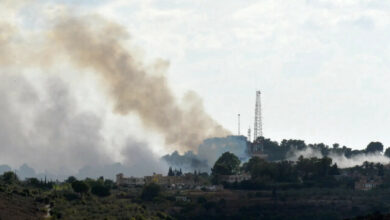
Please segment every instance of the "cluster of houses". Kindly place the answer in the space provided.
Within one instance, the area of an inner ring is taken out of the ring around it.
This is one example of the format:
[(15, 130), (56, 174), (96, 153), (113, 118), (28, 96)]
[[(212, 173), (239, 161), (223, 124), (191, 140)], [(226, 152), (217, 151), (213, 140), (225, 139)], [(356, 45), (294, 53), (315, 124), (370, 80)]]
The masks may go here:
[(220, 175), (219, 177), (222, 182), (233, 183), (239, 183), (243, 181), (249, 180), (251, 179), (251, 175), (247, 173), (242, 173), (244, 174), (230, 175)]
[(146, 184), (155, 183), (164, 186), (172, 188), (190, 188), (194, 187), (199, 184), (199, 181), (191, 175), (175, 176), (164, 176), (161, 174), (155, 174), (155, 172), (152, 176), (136, 177), (126, 177), (121, 173), (116, 175), (116, 184), (119, 186), (142, 186)]
[(349, 179), (354, 181), (354, 188), (355, 190), (368, 191), (373, 189), (383, 184), (383, 178), (382, 176), (374, 175), (364, 175), (359, 172), (355, 171), (349, 171), (343, 170), (345, 171), (341, 171), (340, 175), (335, 176), (337, 180), (344, 179)]
[[(155, 183), (170, 189), (195, 189), (211, 191), (218, 191), (224, 188), (219, 185), (209, 185), (195, 176), (191, 174), (185, 174), (181, 176), (164, 176), (161, 174), (155, 174), (155, 172), (152, 176), (136, 177), (125, 177), (122, 173), (116, 174), (116, 184), (119, 186), (131, 186), (135, 187), (138, 186), (142, 186), (146, 184)], [(241, 182), (245, 180), (250, 180), (251, 176), (248, 174), (240, 174), (236, 175), (230, 175), (220, 176), (221, 180), (225, 182), (232, 183), (237, 183)]]
[(383, 181), (381, 177), (377, 176), (370, 176), (372, 177), (365, 176), (361, 176), (355, 183), (355, 188), (356, 190), (360, 190), (367, 191), (377, 187), (383, 183)]

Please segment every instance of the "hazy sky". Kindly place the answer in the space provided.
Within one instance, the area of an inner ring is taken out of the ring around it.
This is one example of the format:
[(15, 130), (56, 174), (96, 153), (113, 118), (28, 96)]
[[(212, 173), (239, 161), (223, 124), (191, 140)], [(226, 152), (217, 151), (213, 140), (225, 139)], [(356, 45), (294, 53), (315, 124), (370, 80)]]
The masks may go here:
[(206, 109), (218, 122), (236, 134), (237, 129), (237, 113), (241, 113), (242, 121), (242, 132), (246, 134), (249, 125), (253, 129), (255, 90), (260, 89), (263, 94), (264, 135), (273, 139), (297, 138), (312, 142), (338, 143), (355, 148), (363, 148), (372, 140), (382, 141), (386, 146), (390, 146), (390, 74), (389, 70), (390, 20), (390, 2), (381, 0), (280, 0), (238, 1), (234, 0), (214, 1), (201, 0), (193, 1), (168, 1), (134, 0), (132, 1), (108, 1), (97, 5), (93, 4), (73, 5), (79, 11), (89, 10), (100, 13), (126, 26), (137, 46), (141, 47), (148, 58), (162, 58), (170, 61), (168, 77), (178, 96), (185, 90), (190, 89), (195, 91), (203, 98)]
[[(292, 138), (303, 139), (308, 143), (323, 142), (327, 144), (338, 143), (354, 148), (363, 148), (371, 141), (382, 141), (386, 147), (390, 145), (390, 76), (389, 72), (390, 2), (381, 0), (288, 0), (239, 1), (235, 0), (214, 1), (204, 0), (169, 0), (65, 1), (31, 0), (29, 5), (15, 4), (23, 1), (0, 0), (0, 18), (16, 24), (32, 33), (45, 29), (50, 25), (47, 21), (66, 10), (76, 14), (98, 14), (125, 27), (131, 37), (131, 46), (136, 48), (148, 63), (160, 58), (170, 62), (166, 74), (168, 81), (179, 100), (187, 90), (193, 90), (202, 97), (205, 109), (213, 118), (233, 133), (237, 133), (237, 113), (241, 114), (241, 132), (246, 134), (249, 126), (253, 129), (255, 90), (262, 90), (263, 118), (263, 132), (266, 137), (277, 140)], [(62, 78), (67, 79), (80, 109), (93, 110), (102, 122), (101, 129), (97, 132), (105, 138), (100, 145), (111, 150), (125, 142), (128, 132), (145, 142), (162, 143), (158, 138), (144, 129), (137, 118), (130, 116), (125, 119), (107, 112), (107, 97), (94, 90), (94, 82), (84, 82), (78, 74), (59, 67)], [(165, 153), (163, 148), (151, 144), (156, 152)], [(31, 81), (37, 81), (37, 76), (30, 77)]]

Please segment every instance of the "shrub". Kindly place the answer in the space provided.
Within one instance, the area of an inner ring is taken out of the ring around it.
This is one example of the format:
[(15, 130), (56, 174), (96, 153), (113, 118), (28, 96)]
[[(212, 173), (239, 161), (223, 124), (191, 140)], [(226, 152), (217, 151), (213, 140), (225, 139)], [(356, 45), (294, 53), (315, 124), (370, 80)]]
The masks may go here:
[(17, 176), (14, 172), (10, 171), (9, 172), (5, 172), (2, 176), (2, 179), (5, 183), (10, 184), (18, 183), (19, 181), (18, 177)]
[(64, 198), (69, 201), (71, 201), (79, 199), (79, 196), (76, 194), (72, 192), (67, 192), (63, 194)]
[(201, 196), (202, 197), (198, 197), (197, 201), (198, 203), (203, 204), (207, 202), (207, 199), (205, 197)]
[(145, 186), (142, 191), (141, 198), (144, 200), (152, 200), (159, 195), (161, 191), (161, 187), (158, 185), (154, 183), (152, 183)]
[(105, 197), (110, 195), (110, 188), (106, 186), (102, 185), (96, 185), (91, 188), (91, 193), (100, 197)]
[(81, 181), (74, 181), (71, 185), (74, 191), (81, 194), (85, 193), (89, 191), (89, 187), (85, 182)]

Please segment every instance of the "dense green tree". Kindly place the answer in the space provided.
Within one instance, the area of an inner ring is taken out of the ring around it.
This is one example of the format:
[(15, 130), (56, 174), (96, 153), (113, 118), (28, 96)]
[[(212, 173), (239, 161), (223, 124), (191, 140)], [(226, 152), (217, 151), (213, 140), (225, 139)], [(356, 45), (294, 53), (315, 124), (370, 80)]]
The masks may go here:
[(115, 185), (114, 181), (113, 181), (109, 179), (105, 179), (104, 184), (106, 186), (110, 188), (113, 188)]
[(91, 187), (91, 193), (100, 197), (105, 197), (110, 195), (110, 188), (107, 186), (100, 184), (98, 184)]
[(89, 186), (83, 181), (74, 181), (71, 185), (73, 190), (78, 193), (83, 194), (87, 193), (89, 190)]
[(266, 161), (257, 157), (252, 157), (244, 166), (245, 171), (250, 173), (253, 179), (254, 178), (255, 179), (259, 177), (266, 176), (273, 178), (276, 176), (276, 172), (275, 167), (272, 166), (272, 163), (269, 163)]
[(212, 174), (215, 175), (230, 175), (235, 174), (239, 171), (240, 161), (237, 156), (232, 153), (228, 152), (226, 152), (222, 154), (215, 163), (212, 169)]
[(168, 176), (174, 176), (174, 175), (173, 171), (171, 167), (169, 167), (168, 174)]
[(18, 177), (14, 172), (10, 171), (3, 173), (2, 178), (3, 181), (8, 184), (14, 184), (19, 182), (19, 178)]
[(385, 171), (384, 170), (384, 165), (379, 163), (377, 165), (378, 174), (376, 175), (380, 176), (384, 176)]
[(329, 173), (331, 175), (339, 175), (340, 173), (336, 162), (335, 164), (331, 166)]
[(72, 176), (69, 176), (66, 180), (65, 182), (72, 184), (73, 182), (77, 181), (76, 177)]
[(337, 173), (335, 169), (338, 169), (336, 165), (336, 167), (331, 168), (332, 163), (332, 159), (327, 157), (319, 158), (303, 158), (301, 155), (298, 160), (296, 165), (298, 173), (300, 173), (304, 179), (315, 179), (323, 177), (331, 174), (331, 172), (333, 173)]
[(384, 148), (383, 144), (380, 142), (372, 142), (370, 143), (369, 143), (365, 150), (366, 153), (372, 153), (379, 152), (383, 152), (383, 148)]
[(26, 183), (31, 186), (36, 187), (41, 187), (39, 186), (44, 185), (36, 178), (28, 178), (27, 180), (26, 178)]
[(269, 180), (281, 182), (297, 182), (297, 173), (293, 162), (289, 161), (271, 162), (267, 162), (266, 160), (256, 157), (252, 157), (248, 162), (243, 165), (243, 167), (246, 172), (249, 172), (254, 180), (260, 180), (264, 182), (264, 180)]
[(144, 186), (144, 187), (141, 194), (141, 198), (145, 200), (151, 200), (158, 196), (161, 192), (161, 187), (158, 185), (154, 183), (150, 183), (150, 184)]
[(390, 158), (390, 147), (389, 147), (387, 148), (386, 149), (384, 155)]

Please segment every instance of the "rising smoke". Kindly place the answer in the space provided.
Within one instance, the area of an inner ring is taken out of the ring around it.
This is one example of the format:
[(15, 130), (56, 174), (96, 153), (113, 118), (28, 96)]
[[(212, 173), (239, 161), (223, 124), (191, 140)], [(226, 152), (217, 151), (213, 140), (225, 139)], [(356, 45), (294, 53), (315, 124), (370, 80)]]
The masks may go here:
[(197, 150), (198, 154), (194, 154), (191, 150), (181, 155), (177, 152), (173, 152), (172, 154), (165, 155), (162, 159), (166, 161), (169, 165), (175, 168), (182, 168), (186, 171), (195, 171), (209, 172), (213, 166), (215, 162), (222, 154), (226, 152), (230, 152), (234, 154), (243, 162), (245, 162), (249, 159), (247, 138), (244, 136), (229, 136), (225, 137), (219, 137), (209, 138), (203, 141), (199, 146)]
[[(53, 74), (51, 68), (61, 66), (70, 71), (83, 75), (88, 72), (96, 75), (99, 82), (98, 92), (107, 94), (114, 103), (111, 114), (128, 115), (137, 115), (145, 127), (156, 131), (163, 136), (166, 148), (180, 150), (196, 150), (198, 146), (205, 138), (229, 134), (204, 111), (201, 99), (193, 92), (188, 92), (179, 103), (168, 85), (167, 79), (160, 73), (166, 70), (167, 62), (158, 62), (151, 68), (145, 67), (136, 51), (126, 47), (129, 37), (124, 29), (116, 24), (96, 16), (75, 16), (64, 15), (46, 20), (46, 29), (38, 31), (24, 31), (22, 26), (7, 20), (0, 22), (0, 64), (2, 68), (0, 87), (0, 164), (9, 164), (13, 169), (25, 163), (35, 168), (43, 175), (55, 173), (61, 178), (65, 175), (75, 174), (80, 177), (105, 175), (112, 178), (114, 173), (121, 172), (126, 174), (139, 176), (163, 171), (168, 167), (154, 153), (148, 143), (140, 141), (129, 134), (121, 149), (114, 152), (110, 151), (111, 142), (105, 139), (103, 128), (106, 122), (105, 115), (81, 109), (74, 87), (63, 73)], [(39, 173), (24, 165), (17, 170), (25, 176)], [(6, 1), (10, 9), (17, 10), (23, 3), (14, 4), (10, 1)], [(13, 12), (9, 13), (10, 17), (18, 13)], [(2, 8), (0, 12), (9, 12)]]
[(95, 17), (84, 17), (80, 18), (68, 17), (62, 19), (51, 33), (53, 41), (78, 67), (93, 70), (101, 76), (102, 81), (115, 102), (115, 111), (120, 114), (135, 113), (140, 116), (146, 126), (154, 129), (163, 134), (167, 145), (176, 147), (183, 151), (190, 149), (194, 150), (205, 138), (225, 135), (229, 133), (217, 123), (204, 111), (201, 100), (192, 92), (185, 95), (182, 103), (178, 103), (167, 84), (167, 80), (164, 76), (147, 73), (141, 62), (137, 58), (137, 54), (130, 51), (123, 46), (127, 35), (123, 28), (101, 19), (97, 23)]
[(0, 140), (1, 146), (0, 162), (14, 166), (26, 162), (33, 166), (42, 170), (48, 168), (59, 172), (60, 170), (74, 168), (81, 167), (87, 164), (103, 164), (110, 161), (103, 147), (104, 142), (99, 132), (101, 128), (102, 124), (101, 120), (93, 114), (86, 112), (77, 112), (74, 99), (69, 93), (68, 86), (60, 80), (56, 78), (49, 78), (45, 80), (40, 84), (45, 95), (41, 95), (23, 76), (13, 74), (11, 75), (3, 73), (1, 76), (0, 91)]

